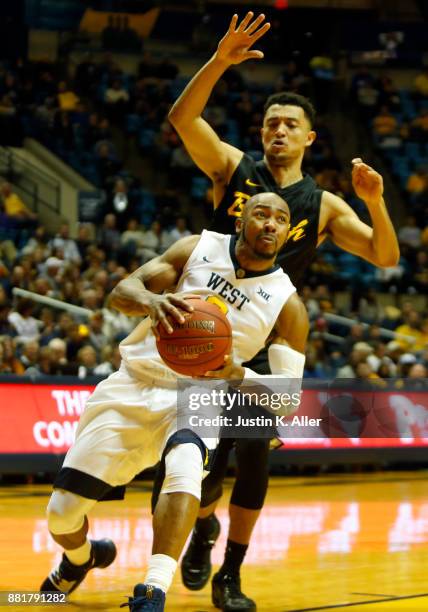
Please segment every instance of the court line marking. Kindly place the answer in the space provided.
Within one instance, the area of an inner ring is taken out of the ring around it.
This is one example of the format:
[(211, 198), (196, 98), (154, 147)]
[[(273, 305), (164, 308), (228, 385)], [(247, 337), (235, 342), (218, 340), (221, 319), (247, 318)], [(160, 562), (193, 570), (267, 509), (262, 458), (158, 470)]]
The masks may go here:
[(389, 597), (385, 599), (379, 599), (367, 601), (363, 601), (347, 603), (322, 606), (317, 607), (293, 609), (294, 610), (284, 610), (284, 612), (311, 612), (349, 607), (354, 607), (358, 605), (366, 605), (378, 603), (392, 602), (418, 598), (427, 597), (428, 593), (423, 593), (421, 594), (410, 595), (404, 596), (399, 596), (391, 598)]
[(351, 595), (357, 595), (364, 596), (377, 597), (394, 598), (397, 596), (395, 595), (386, 594), (372, 593), (352, 592)]
[[(29, 498), (33, 497), (35, 498), (50, 497), (54, 488), (50, 487), (46, 492), (42, 491), (34, 491), (30, 492), (20, 491), (12, 492), (14, 491), (2, 492), (0, 488), (0, 500), (15, 499)], [(128, 488), (127, 489), (126, 495), (127, 497), (131, 494), (142, 493), (151, 493), (152, 489), (152, 486), (146, 485), (133, 486)], [(112, 500), (115, 501), (125, 501), (123, 500)]]

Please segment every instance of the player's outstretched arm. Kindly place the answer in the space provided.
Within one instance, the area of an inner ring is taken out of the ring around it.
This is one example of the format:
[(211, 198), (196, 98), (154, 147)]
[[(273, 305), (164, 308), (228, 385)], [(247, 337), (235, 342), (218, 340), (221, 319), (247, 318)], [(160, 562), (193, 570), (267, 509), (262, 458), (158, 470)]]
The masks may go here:
[(270, 27), (270, 23), (264, 23), (265, 16), (261, 14), (255, 20), (253, 12), (249, 12), (239, 24), (237, 14), (233, 16), (228, 30), (220, 42), (214, 55), (193, 78), (173, 106), (169, 114), (169, 119), (181, 137), (190, 155), (199, 168), (215, 182), (222, 182), (227, 183), (243, 155), (242, 151), (222, 141), (208, 123), (202, 118), (202, 114), (214, 87), (223, 74), (231, 65), (240, 63), (249, 59), (263, 59), (263, 52), (251, 48), (256, 41), (264, 35)]
[(152, 319), (154, 325), (160, 320), (168, 333), (172, 331), (172, 327), (166, 317), (171, 316), (181, 323), (185, 322), (181, 311), (191, 312), (192, 308), (186, 300), (186, 298), (199, 296), (175, 293), (166, 293), (158, 295), (162, 292), (170, 290), (175, 286), (192, 252), (200, 239), (200, 235), (193, 235), (179, 240), (161, 255), (151, 260), (136, 270), (125, 279), (119, 282), (112, 292), (109, 299), (110, 306), (129, 316), (144, 316), (149, 315)]
[(352, 182), (357, 196), (365, 202), (369, 211), (372, 223), (372, 228), (360, 220), (357, 215), (344, 200), (329, 192), (324, 192), (322, 203), (326, 212), (324, 236), (328, 235), (336, 245), (353, 254), (361, 257), (373, 264), (380, 267), (389, 267), (397, 265), (400, 255), (397, 237), (386, 207), (383, 197), (383, 177), (360, 159), (356, 157), (353, 161)]

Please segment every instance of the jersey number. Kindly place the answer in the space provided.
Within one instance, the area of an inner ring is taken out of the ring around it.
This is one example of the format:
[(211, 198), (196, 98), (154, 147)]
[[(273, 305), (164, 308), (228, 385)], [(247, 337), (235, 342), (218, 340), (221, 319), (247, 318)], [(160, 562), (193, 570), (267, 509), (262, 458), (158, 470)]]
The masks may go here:
[(237, 191), (234, 193), (235, 199), (231, 206), (228, 208), (227, 213), (229, 216), (242, 217), (243, 209), (246, 203), (250, 198), (249, 195), (242, 192)]

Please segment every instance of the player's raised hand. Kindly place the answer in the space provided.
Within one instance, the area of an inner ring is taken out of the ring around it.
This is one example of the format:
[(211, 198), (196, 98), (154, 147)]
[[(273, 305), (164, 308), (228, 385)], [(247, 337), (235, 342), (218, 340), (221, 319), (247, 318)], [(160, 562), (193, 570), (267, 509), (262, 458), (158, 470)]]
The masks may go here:
[(182, 325), (185, 321), (185, 314), (193, 312), (193, 307), (187, 300), (192, 298), (197, 299), (201, 297), (197, 295), (178, 293), (167, 293), (160, 295), (154, 295), (150, 301), (150, 316), (152, 320), (152, 328), (156, 337), (159, 336), (157, 328), (158, 324), (162, 325), (167, 333), (173, 333), (173, 320)]
[(383, 179), (381, 175), (368, 165), (363, 162), (361, 158), (356, 158), (352, 160), (353, 167), (352, 172), (352, 182), (356, 195), (369, 205), (378, 203), (382, 197), (383, 193)]
[(227, 32), (220, 42), (217, 49), (216, 58), (230, 65), (237, 64), (249, 59), (261, 59), (265, 56), (261, 50), (252, 50), (251, 48), (257, 40), (261, 38), (270, 28), (270, 22), (263, 23), (265, 19), (265, 15), (261, 14), (253, 20), (254, 14), (250, 10), (238, 25), (238, 15), (234, 14), (231, 20), (229, 28)]

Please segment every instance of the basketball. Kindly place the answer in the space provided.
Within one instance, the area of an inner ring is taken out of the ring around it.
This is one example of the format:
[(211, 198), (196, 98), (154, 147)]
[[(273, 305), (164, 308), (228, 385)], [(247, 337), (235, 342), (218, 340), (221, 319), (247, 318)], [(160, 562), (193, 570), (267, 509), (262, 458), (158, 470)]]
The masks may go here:
[(162, 325), (158, 325), (159, 338), (157, 340), (157, 349), (164, 362), (177, 373), (192, 377), (203, 376), (207, 371), (219, 369), (224, 363), (224, 356), (230, 353), (232, 341), (232, 332), (229, 320), (218, 305), (200, 299), (188, 299), (195, 311), (185, 314), (185, 322), (181, 324), (174, 320), (169, 320), (174, 329), (173, 333), (168, 334)]

